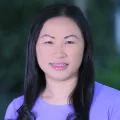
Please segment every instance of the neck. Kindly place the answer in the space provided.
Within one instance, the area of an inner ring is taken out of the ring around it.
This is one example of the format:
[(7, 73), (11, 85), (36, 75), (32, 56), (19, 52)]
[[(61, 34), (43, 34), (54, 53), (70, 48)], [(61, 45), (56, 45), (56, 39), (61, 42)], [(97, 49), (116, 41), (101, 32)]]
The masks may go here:
[(46, 82), (46, 88), (42, 94), (41, 96), (44, 98), (49, 99), (59, 100), (60, 102), (60, 100), (63, 101), (67, 101), (69, 97), (69, 96), (75, 87), (77, 82), (77, 77), (73, 77), (75, 78), (70, 78), (72, 79), (61, 81), (63, 80), (59, 81), (60, 80), (56, 81), (58, 80), (53, 80), (49, 78), (49, 80), (47, 77)]

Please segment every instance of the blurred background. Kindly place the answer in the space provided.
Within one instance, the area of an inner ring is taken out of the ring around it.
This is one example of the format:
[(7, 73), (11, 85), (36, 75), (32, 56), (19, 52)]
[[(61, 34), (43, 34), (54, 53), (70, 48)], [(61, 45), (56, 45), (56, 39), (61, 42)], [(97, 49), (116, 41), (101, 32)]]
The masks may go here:
[(75, 4), (81, 8), (89, 22), (91, 29), (93, 37), (94, 49), (94, 53), (95, 75), (95, 80), (107, 85), (115, 88), (120, 90), (120, 33), (119, 35), (120, 27), (120, 0), (43, 0), (4, 0), (0, 0), (0, 120), (3, 120), (6, 109), (9, 103), (16, 97), (22, 95), (22, 91), (24, 78), (26, 49), (26, 44), (30, 27), (32, 23), (43, 7), (49, 4), (54, 3), (59, 3), (59, 2)]

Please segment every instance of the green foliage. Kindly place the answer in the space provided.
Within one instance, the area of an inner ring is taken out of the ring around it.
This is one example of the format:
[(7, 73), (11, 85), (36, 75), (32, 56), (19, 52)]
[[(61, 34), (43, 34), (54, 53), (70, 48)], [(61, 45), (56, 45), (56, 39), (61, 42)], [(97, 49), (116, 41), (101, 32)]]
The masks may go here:
[(3, 118), (7, 105), (10, 103), (11, 99), (12, 98), (17, 97), (17, 96), (22, 94), (22, 91), (24, 79), (25, 57), (26, 51), (26, 45), (28, 33), (32, 22), (33, 22), (34, 19), (40, 11), (43, 6), (42, 7), (42, 2), (30, 0), (31, 1), (12, 0), (10, 1), (6, 0), (4, 1), (0, 1), (0, 15), (1, 13), (0, 22), (0, 68), (0, 94), (2, 98), (1, 97), (0, 108), (0, 119), (4, 119)]
[(115, 10), (115, 6), (114, 1), (108, 0), (105, 1), (101, 0), (92, 0), (87, 2), (88, 6), (87, 13), (88, 20), (92, 31), (94, 47), (94, 56), (95, 64), (96, 80), (100, 82), (108, 85), (115, 88), (120, 89), (120, 79), (119, 81), (120, 75), (120, 66), (119, 62), (120, 58), (120, 54), (116, 52), (116, 43), (114, 34), (115, 30), (114, 28)]
[(120, 75), (120, 65), (119, 60), (120, 62), (120, 56), (118, 55), (119, 56), (114, 56), (108, 57), (108, 60), (104, 67), (101, 67), (100, 64), (98, 64), (100, 65), (96, 64), (96, 70), (95, 68), (96, 72), (95, 70), (96, 76), (97, 81), (98, 81), (105, 84), (118, 89), (120, 90), (120, 79), (119, 81)]
[(109, 0), (104, 1), (102, 0), (101, 1), (97, 0), (92, 0), (92, 2), (90, 1), (88, 1), (88, 5), (90, 2), (90, 5), (87, 11), (88, 19), (90, 22), (91, 29), (93, 33), (94, 49), (94, 53), (96, 57), (101, 56), (108, 56), (112, 55), (116, 52), (115, 49), (114, 31), (114, 18), (115, 20), (114, 16), (115, 8), (114, 3)]
[[(0, 74), (0, 94), (2, 98), (0, 104), (0, 119), (3, 119), (4, 114), (7, 106), (10, 102), (12, 98), (16, 97), (22, 94), (23, 83), (24, 81), (25, 62), (26, 48), (26, 44), (30, 27), (32, 23), (36, 17), (40, 12), (40, 11), (44, 6), (48, 4), (61, 2), (61, 0), (43, 0), (45, 1), (39, 0), (13, 0), (3, 0), (5, 1), (0, 1), (0, 48)], [(65, 0), (64, 3), (68, 1), (66, 0)]]

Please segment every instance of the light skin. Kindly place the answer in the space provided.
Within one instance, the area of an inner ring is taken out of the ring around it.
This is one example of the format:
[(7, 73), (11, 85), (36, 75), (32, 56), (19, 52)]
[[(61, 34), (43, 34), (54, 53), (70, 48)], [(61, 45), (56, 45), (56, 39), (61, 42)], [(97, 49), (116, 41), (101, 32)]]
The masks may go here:
[[(73, 90), (74, 89), (77, 82), (78, 70), (81, 64), (83, 58), (84, 46), (84, 42), (81, 31), (77, 24), (71, 19), (67, 17), (55, 17), (48, 20), (44, 23), (43, 27), (40, 32), (36, 46), (36, 54), (38, 63), (41, 69), (44, 71), (46, 80), (46, 88), (42, 94), (41, 95), (43, 99), (47, 102), (51, 104), (58, 105), (63, 105), (68, 103), (68, 101), (67, 101), (70, 94)], [(68, 63), (67, 69), (60, 71), (53, 69), (49, 63)]]

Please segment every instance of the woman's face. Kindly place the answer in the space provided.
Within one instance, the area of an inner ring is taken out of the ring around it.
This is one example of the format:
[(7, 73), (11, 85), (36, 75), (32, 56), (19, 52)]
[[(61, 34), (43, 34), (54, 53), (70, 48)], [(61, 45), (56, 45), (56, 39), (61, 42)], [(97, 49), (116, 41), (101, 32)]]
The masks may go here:
[(44, 72), (46, 77), (49, 78), (57, 80), (66, 80), (72, 77), (77, 75), (79, 67), (80, 67), (82, 61), (84, 49), (84, 42), (82, 34), (79, 27), (77, 25), (73, 20), (67, 17), (55, 17), (48, 20), (44, 23), (43, 27), (40, 32), (36, 46), (36, 54), (38, 63), (40, 67)]

